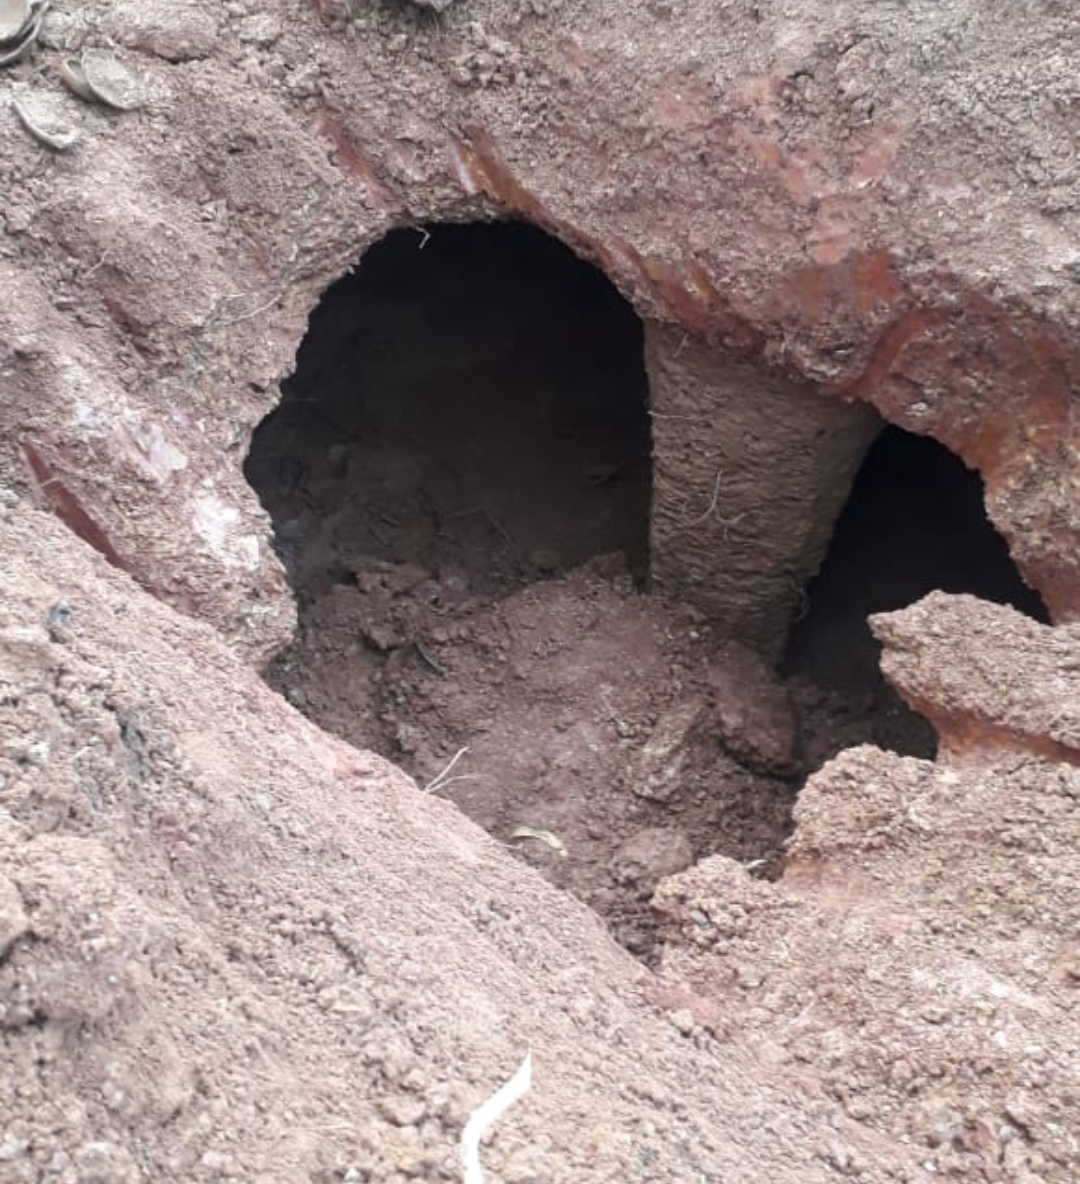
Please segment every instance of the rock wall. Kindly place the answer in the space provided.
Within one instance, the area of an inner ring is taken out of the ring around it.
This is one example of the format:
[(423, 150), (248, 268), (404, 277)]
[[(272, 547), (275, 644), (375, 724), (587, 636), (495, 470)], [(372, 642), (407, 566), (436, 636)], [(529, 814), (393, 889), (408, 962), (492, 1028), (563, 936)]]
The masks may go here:
[[(46, 102), (82, 139), (64, 155), (44, 149), (2, 103), (4, 236), (0, 249), (0, 476), (39, 499), (111, 560), (168, 601), (213, 622), (255, 659), (278, 647), (291, 628), (292, 606), (260, 509), (240, 470), (253, 426), (274, 406), (317, 295), (393, 225), (513, 214), (535, 221), (599, 264), (650, 321), (688, 338), (703, 371), (686, 382), (703, 391), (733, 359), (806, 391), (871, 402), (887, 420), (940, 440), (984, 475), (989, 513), (1056, 620), (1080, 615), (1080, 465), (1076, 419), (1080, 183), (1074, 174), (1074, 69), (1080, 34), (1067, 6), (1050, 3), (1008, 22), (974, 0), (948, 6), (920, 0), (898, 9), (859, 3), (792, 9), (762, 4), (675, 0), (571, 6), (552, 0), (470, 0), (439, 11), (389, 1), (302, 6), (251, 0), (234, 5), (94, 0), (76, 9), (54, 4), (32, 57), (0, 74), (2, 96)], [(841, 482), (795, 533), (808, 542), (764, 581), (772, 590), (752, 613), (715, 598), (731, 556), (713, 537), (684, 573), (681, 544), (660, 558), (661, 579), (707, 587), (719, 616), (771, 632), (809, 569)], [(145, 105), (126, 114), (88, 106), (64, 91), (56, 73), (63, 57), (96, 47), (113, 51), (137, 79)], [(714, 490), (713, 442), (679, 476), (688, 507), (708, 507)], [(669, 511), (658, 505), (659, 538)]]

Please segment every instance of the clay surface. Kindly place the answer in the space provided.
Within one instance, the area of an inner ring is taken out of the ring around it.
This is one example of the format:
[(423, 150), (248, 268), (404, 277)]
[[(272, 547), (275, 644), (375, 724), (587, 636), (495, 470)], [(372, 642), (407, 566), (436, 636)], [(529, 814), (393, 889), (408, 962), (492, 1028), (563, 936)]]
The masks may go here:
[[(535, 1085), (482, 1150), (490, 1184), (652, 1181), (1070, 1184), (1080, 1176), (1077, 623), (1080, 618), (1080, 196), (1075, 137), (1080, 25), (1070, 3), (1048, 0), (1006, 13), (982, 0), (814, 3), (684, 0), (304, 0), (54, 0), (27, 50), (0, 72), (0, 1184), (297, 1184), (460, 1180), (456, 1145), (468, 1116), (533, 1052)], [(872, 438), (889, 424), (936, 440), (979, 476), (987, 513), (1033, 593), (1026, 612), (940, 593), (873, 619), (887, 673), (938, 738), (881, 690), (865, 615), (828, 602), (830, 537)], [(509, 219), (536, 227), (597, 268), (627, 333), (609, 362), (587, 309), (530, 277), (481, 302), (468, 285), (367, 306), (387, 332), (355, 345), (356, 321), (337, 323), (318, 409), (302, 415), (305, 336), (327, 314), (323, 296), (398, 231), (426, 251), (447, 227)], [(125, 110), (88, 102), (63, 81), (77, 58), (124, 82)], [(588, 399), (606, 387), (628, 393), (619, 410), (626, 434), (593, 432)], [(427, 401), (434, 386), (484, 407), (478, 422)], [(45, 111), (67, 147), (36, 136), (18, 111)]]

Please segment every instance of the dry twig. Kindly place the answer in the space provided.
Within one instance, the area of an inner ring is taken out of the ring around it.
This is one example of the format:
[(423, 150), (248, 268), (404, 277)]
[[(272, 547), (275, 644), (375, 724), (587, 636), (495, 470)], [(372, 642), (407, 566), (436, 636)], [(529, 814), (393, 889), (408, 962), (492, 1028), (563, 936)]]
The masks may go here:
[(715, 513), (718, 503), (722, 478), (722, 470), (718, 470), (716, 476), (710, 501), (705, 511), (698, 517), (684, 524), (688, 528), (701, 524)]
[[(423, 792), (428, 794), (436, 792), (451, 782), (450, 774), (459, 761), (469, 750), (468, 745), (461, 748), (439, 774), (425, 786)], [(452, 780), (460, 780), (463, 775), (460, 775)]]

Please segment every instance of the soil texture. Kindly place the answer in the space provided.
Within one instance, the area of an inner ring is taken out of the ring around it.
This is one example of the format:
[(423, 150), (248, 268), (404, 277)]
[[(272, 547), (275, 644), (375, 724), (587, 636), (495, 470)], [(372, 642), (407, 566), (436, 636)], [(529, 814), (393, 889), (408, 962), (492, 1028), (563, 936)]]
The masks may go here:
[[(698, 615), (638, 593), (619, 556), (611, 556), (496, 599), (480, 599), (458, 574), (439, 577), (419, 568), (370, 560), (356, 567), (355, 582), (334, 587), (305, 610), (298, 642), (271, 670), (271, 682), (318, 724), (358, 745), (391, 755), (423, 786), (433, 786), (493, 835), (602, 913), (622, 943), (641, 956), (649, 953), (651, 928), (647, 903), (657, 880), (706, 854), (721, 852), (768, 873), (776, 872), (800, 770), (794, 711), (784, 690), (761, 660), (735, 646), (721, 647)], [(514, 836), (523, 825), (546, 837)]]

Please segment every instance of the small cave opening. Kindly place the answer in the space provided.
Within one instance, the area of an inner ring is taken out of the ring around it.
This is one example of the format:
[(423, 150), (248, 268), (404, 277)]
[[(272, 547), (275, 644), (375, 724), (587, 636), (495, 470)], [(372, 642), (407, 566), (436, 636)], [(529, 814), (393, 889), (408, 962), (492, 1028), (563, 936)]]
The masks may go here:
[(327, 291), (314, 311), (280, 403), (254, 433), (244, 472), (272, 518), (275, 542), (295, 591), (299, 621), (295, 642), (267, 670), (268, 682), (321, 727), (397, 762), (423, 789), (442, 795), (551, 880), (595, 908), (621, 943), (645, 960), (656, 954), (656, 919), (649, 902), (658, 880), (718, 852), (767, 877), (780, 871), (794, 803), (805, 776), (843, 748), (868, 741), (905, 754), (932, 756), (935, 738), (883, 681), (867, 616), (909, 604), (933, 589), (977, 594), (1047, 619), (1038, 597), (1024, 585), (984, 511), (980, 478), (937, 443), (887, 426), (868, 451), (777, 672), (759, 653), (718, 632), (700, 607), (647, 590), (653, 457), (643, 325), (603, 273), (537, 227), (509, 221), (394, 230)]
[(656, 920), (649, 903), (658, 880), (710, 854), (724, 853), (766, 877), (780, 870), (797, 792), (806, 774), (843, 747), (868, 740), (905, 753), (930, 755), (934, 738), (883, 683), (866, 618), (940, 588), (1006, 601), (1045, 620), (1039, 599), (1024, 586), (984, 512), (980, 479), (936, 443), (886, 427), (866, 456), (778, 673), (758, 653), (714, 629), (707, 612), (675, 595), (647, 594), (653, 458), (643, 324), (603, 273), (533, 225), (509, 221), (397, 229), (367, 251), (352, 272), (328, 288), (314, 311), (280, 402), (254, 433), (244, 472), (272, 518), (276, 545), (295, 591), (299, 622), (295, 641), (267, 670), (268, 682), (322, 728), (392, 759), (428, 791), (442, 795), (551, 880), (593, 906), (628, 950), (648, 960), (655, 952)]
[(1013, 607), (1041, 621), (1050, 619), (1039, 596), (1025, 583), (1011, 559), (1007, 544), (986, 516), (982, 478), (936, 441), (887, 425), (869, 449), (854, 482), (822, 566), (806, 590), (803, 612), (791, 631), (783, 667), (800, 708), (805, 763), (814, 770), (842, 749), (869, 742), (904, 755), (932, 758), (937, 740), (927, 721), (909, 709), (886, 681), (879, 667), (880, 648), (867, 623), (871, 614), (903, 608), (934, 590), (970, 594)]

